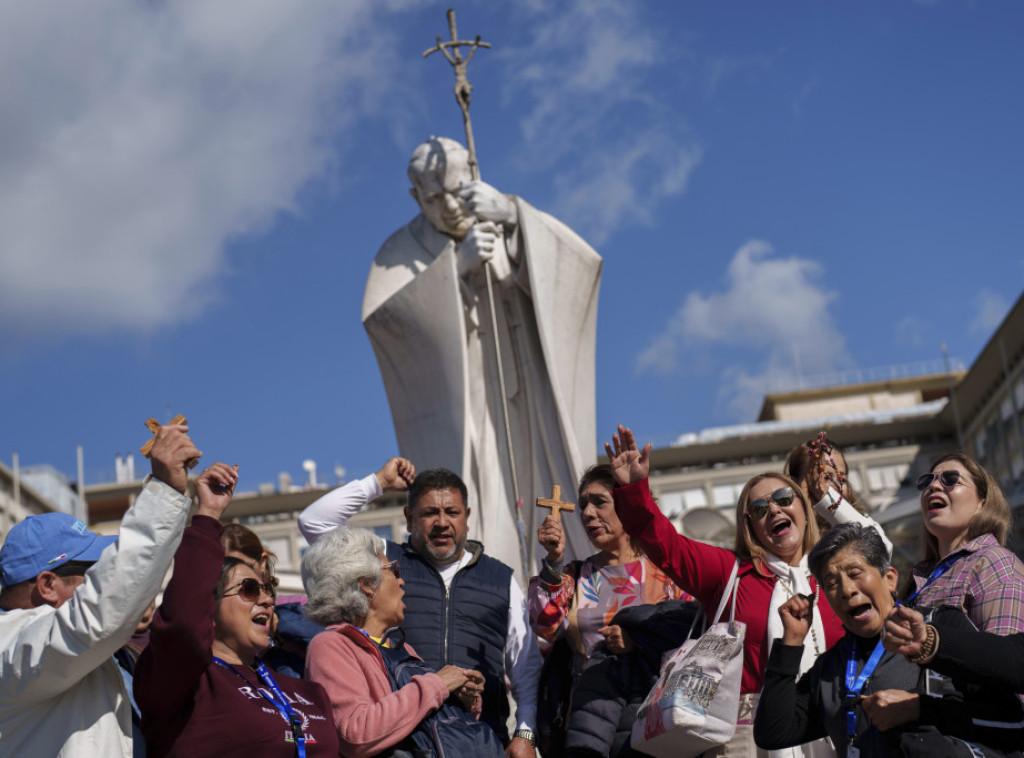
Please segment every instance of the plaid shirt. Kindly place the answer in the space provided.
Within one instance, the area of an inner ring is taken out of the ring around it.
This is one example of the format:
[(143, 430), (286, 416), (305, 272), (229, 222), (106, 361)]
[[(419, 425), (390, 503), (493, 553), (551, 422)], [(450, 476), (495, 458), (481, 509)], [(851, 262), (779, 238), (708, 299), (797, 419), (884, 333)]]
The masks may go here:
[[(913, 604), (919, 608), (936, 608), (942, 605), (949, 605), (961, 608), (978, 629), (1003, 636), (1024, 631), (1024, 563), (1010, 551), (1000, 546), (993, 535), (986, 534), (964, 544), (956, 552), (959, 556), (950, 569), (922, 591)], [(912, 573), (917, 589), (924, 585), (937, 563), (921, 563), (914, 567)]]

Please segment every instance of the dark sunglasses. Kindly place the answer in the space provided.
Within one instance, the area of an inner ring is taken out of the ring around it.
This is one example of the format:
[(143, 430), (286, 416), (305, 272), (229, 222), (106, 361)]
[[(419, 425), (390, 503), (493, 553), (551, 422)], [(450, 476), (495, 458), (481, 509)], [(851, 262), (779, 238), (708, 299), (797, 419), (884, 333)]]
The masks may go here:
[(397, 560), (382, 565), (382, 570), (390, 570), (393, 575), (396, 579), (401, 579), (401, 573), (399, 565)]
[(953, 488), (959, 483), (969, 484), (967, 480), (958, 470), (947, 470), (938, 474), (932, 473), (926, 473), (919, 477), (916, 484), (918, 491), (924, 491), (937, 477), (944, 488)]
[[(261, 592), (266, 594), (272, 598), (276, 597), (275, 587), (270, 583), (263, 583), (254, 578), (245, 578), (237, 584), (230, 587), (224, 593), (221, 597), (228, 597), (233, 595), (237, 595), (247, 602), (254, 603), (258, 602), (261, 596)], [(229, 592), (237, 587), (238, 592)]]
[(768, 514), (770, 504), (773, 503), (782, 508), (790, 506), (793, 502), (795, 497), (792, 487), (783, 487), (775, 491), (765, 498), (760, 498), (747, 504), (747, 516), (758, 522)]

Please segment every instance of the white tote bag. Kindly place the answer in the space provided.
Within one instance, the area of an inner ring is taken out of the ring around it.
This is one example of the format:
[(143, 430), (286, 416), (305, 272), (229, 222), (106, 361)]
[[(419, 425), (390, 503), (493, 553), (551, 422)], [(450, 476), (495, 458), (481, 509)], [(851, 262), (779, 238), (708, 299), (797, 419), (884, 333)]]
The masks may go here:
[[(689, 639), (663, 663), (658, 680), (640, 708), (637, 720), (632, 729), (631, 747), (659, 758), (689, 758), (730, 741), (736, 730), (742, 672), (745, 624), (735, 621), (739, 558), (737, 557), (712, 625), (699, 639)], [(732, 600), (728, 623), (720, 621), (730, 596)]]

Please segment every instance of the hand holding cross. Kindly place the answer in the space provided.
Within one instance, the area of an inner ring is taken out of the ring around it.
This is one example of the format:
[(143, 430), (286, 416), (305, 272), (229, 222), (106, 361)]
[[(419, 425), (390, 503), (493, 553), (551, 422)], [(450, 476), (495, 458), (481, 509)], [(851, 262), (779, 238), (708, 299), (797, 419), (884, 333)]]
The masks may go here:
[[(156, 436), (162, 425), (153, 418), (149, 418), (145, 423), (145, 425), (155, 437), (148, 440), (140, 449), (141, 455), (150, 459), (153, 447), (156, 441)], [(178, 425), (187, 426), (187, 420), (183, 415), (178, 414), (169, 422), (168, 426), (176, 426)], [(186, 466), (190, 469), (194, 468), (198, 463), (198, 458), (192, 458), (186, 462)]]
[(548, 550), (547, 561), (552, 564), (560, 563), (564, 554), (565, 546), (565, 537), (561, 522), (561, 511), (566, 510), (573, 513), (576, 508), (575, 503), (560, 501), (561, 490), (558, 484), (552, 486), (552, 498), (537, 498), (536, 506), (549, 508), (551, 512), (544, 520), (538, 530), (538, 542)]

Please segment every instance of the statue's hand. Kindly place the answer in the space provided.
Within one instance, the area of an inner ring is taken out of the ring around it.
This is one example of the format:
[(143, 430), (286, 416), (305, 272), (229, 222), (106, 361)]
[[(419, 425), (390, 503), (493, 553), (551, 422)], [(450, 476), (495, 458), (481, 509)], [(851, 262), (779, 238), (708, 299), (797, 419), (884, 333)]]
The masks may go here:
[(489, 184), (478, 180), (465, 184), (460, 191), (460, 195), (471, 212), (481, 221), (489, 221), (511, 227), (517, 224), (517, 211), (514, 202)]
[(460, 276), (467, 277), (479, 270), (485, 263), (493, 257), (499, 233), (498, 227), (490, 221), (486, 221), (473, 226), (456, 246), (457, 269)]

